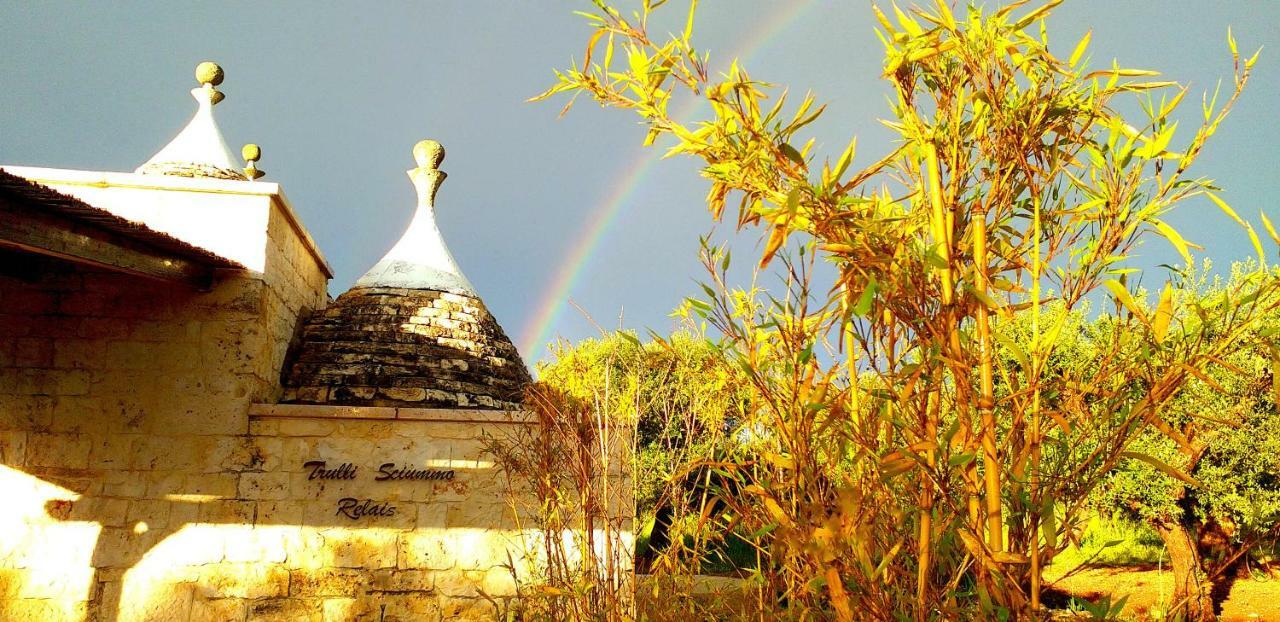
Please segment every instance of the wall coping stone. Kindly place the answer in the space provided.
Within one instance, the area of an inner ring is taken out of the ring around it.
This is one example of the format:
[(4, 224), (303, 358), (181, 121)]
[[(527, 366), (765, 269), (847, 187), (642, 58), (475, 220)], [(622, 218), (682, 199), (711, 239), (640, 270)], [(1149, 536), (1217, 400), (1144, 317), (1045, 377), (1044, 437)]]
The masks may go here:
[(463, 423), (532, 424), (538, 420), (535, 414), (524, 411), (506, 410), (447, 409), (299, 404), (269, 404), (261, 403), (250, 405), (249, 416), (263, 418), (278, 417), (289, 418), (390, 420)]

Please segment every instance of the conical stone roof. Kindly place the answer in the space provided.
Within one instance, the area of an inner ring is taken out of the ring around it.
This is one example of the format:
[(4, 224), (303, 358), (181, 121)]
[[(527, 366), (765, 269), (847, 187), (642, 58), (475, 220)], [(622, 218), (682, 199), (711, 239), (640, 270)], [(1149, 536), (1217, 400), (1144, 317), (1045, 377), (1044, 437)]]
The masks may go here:
[(442, 408), (518, 409), (530, 377), (514, 346), (459, 269), (444, 242), (434, 218), (434, 198), (446, 175), (438, 167), (445, 153), (436, 141), (421, 141), (413, 150), (419, 167), (408, 171), (419, 196), (414, 218), (397, 245), (350, 289), (306, 323), (298, 346), (285, 373), (283, 403)]

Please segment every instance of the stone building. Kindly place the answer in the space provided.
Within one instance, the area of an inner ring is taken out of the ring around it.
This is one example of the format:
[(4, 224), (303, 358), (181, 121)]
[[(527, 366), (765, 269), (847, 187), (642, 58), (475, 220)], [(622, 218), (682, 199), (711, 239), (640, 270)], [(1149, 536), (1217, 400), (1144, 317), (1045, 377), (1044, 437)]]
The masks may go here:
[(256, 147), (246, 147), (247, 168), (232, 158), (213, 116), (223, 72), (211, 63), (200, 65), (195, 117), (171, 143), (131, 174), (6, 166), (0, 172), (0, 501), (0, 621), (244, 620), (395, 620), (488, 619), (500, 615), (514, 584), (507, 554), (519, 559), (518, 535), (498, 467), (485, 454), (486, 441), (527, 425), (531, 418), (517, 407), (529, 372), (450, 254), (433, 219), (444, 149), (430, 140), (418, 143), (409, 175), (417, 191), (416, 217), (398, 244), (348, 291), (329, 304), (326, 284), (333, 274), (278, 184), (258, 180)]

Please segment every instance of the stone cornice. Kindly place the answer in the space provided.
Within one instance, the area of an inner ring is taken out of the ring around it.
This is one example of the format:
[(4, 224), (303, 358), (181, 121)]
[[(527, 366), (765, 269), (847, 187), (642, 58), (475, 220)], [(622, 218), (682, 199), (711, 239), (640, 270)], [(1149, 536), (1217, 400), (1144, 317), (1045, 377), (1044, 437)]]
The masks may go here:
[(250, 417), (269, 418), (273, 417), (284, 418), (340, 419), (426, 421), (435, 422), (526, 425), (536, 423), (536, 415), (524, 411), (502, 410), (452, 409), (327, 405), (297, 404), (252, 404), (249, 410)]

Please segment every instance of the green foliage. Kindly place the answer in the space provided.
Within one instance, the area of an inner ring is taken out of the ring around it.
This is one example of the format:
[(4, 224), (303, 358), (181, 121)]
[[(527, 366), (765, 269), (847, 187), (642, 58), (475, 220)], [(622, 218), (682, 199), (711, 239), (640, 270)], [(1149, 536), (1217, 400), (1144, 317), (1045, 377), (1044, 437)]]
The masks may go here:
[[(1229, 525), (1238, 541), (1248, 541), (1248, 536), (1272, 529), (1280, 522), (1280, 414), (1277, 410), (1275, 377), (1277, 353), (1271, 337), (1280, 329), (1280, 318), (1272, 314), (1257, 326), (1241, 344), (1206, 367), (1201, 377), (1191, 378), (1165, 406), (1161, 418), (1176, 430), (1187, 430), (1191, 449), (1181, 447), (1167, 436), (1149, 430), (1136, 438), (1132, 448), (1186, 473), (1195, 484), (1182, 480), (1145, 462), (1130, 460), (1120, 463), (1094, 494), (1093, 501), (1099, 508), (1125, 512), (1131, 517), (1148, 521), (1171, 520)], [(1214, 283), (1204, 286), (1205, 292), (1189, 294), (1200, 298), (1203, 305), (1228, 304), (1224, 293), (1232, 289), (1229, 283)], [(1234, 281), (1248, 278), (1249, 270), (1235, 269)]]
[(1059, 575), (1085, 564), (1104, 565), (1158, 564), (1165, 560), (1163, 543), (1157, 534), (1146, 524), (1129, 520), (1122, 515), (1109, 516), (1093, 514), (1083, 521), (1072, 545), (1053, 558), (1053, 567)]
[[(637, 514), (642, 525), (651, 517), (654, 508), (690, 457), (712, 455), (726, 443), (726, 435), (743, 420), (748, 398), (740, 373), (726, 365), (718, 349), (704, 338), (687, 332), (678, 332), (670, 337), (642, 343), (631, 333), (618, 333), (569, 345), (561, 342), (555, 346), (552, 360), (538, 367), (540, 382), (579, 399), (608, 401), (598, 407), (634, 421), (636, 431), (635, 472)], [(600, 396), (598, 388), (609, 385), (610, 391)]]

